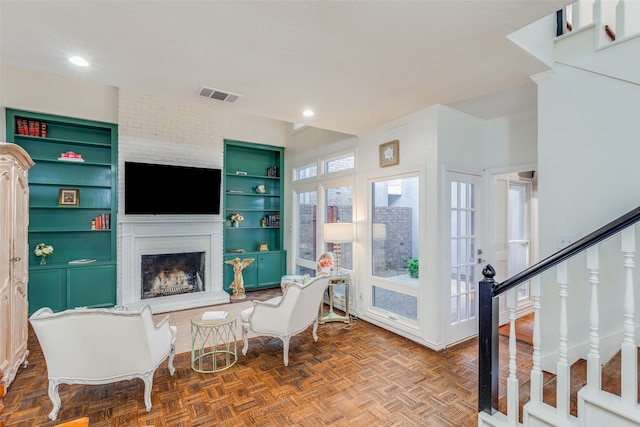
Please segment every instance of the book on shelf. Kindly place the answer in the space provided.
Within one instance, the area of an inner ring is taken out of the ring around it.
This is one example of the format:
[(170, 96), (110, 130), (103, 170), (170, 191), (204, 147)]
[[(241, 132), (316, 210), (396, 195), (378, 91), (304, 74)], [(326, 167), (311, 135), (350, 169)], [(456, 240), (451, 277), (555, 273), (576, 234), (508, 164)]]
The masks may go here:
[(47, 136), (47, 123), (39, 121), (33, 120), (29, 120), (20, 118), (16, 118), (16, 130), (19, 135), (23, 135), (45, 137)]
[(69, 161), (73, 161), (84, 162), (84, 159), (83, 159), (81, 154), (78, 154), (72, 151), (68, 151), (66, 152), (61, 154), (58, 160)]
[(110, 229), (110, 213), (104, 213), (94, 218), (91, 222), (91, 229), (94, 230), (106, 230)]
[(280, 215), (278, 214), (272, 214), (270, 215), (265, 215), (262, 222), (264, 226), (271, 227), (279, 227), (280, 225)]

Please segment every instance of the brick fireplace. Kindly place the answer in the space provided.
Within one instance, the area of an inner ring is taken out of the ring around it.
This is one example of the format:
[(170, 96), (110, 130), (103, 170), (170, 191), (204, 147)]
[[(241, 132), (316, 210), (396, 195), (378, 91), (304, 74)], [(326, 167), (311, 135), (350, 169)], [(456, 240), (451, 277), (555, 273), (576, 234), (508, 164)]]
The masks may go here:
[[(229, 302), (229, 294), (222, 290), (222, 221), (195, 219), (186, 221), (136, 218), (128, 218), (121, 222), (121, 248), (119, 252), (122, 269), (122, 275), (118, 282), (117, 296), (118, 304), (126, 305), (130, 309), (136, 309), (148, 304), (155, 314)], [(145, 278), (154, 273), (151, 284), (144, 284)], [(156, 266), (152, 267), (150, 261), (155, 261)], [(202, 265), (195, 265), (200, 261)]]

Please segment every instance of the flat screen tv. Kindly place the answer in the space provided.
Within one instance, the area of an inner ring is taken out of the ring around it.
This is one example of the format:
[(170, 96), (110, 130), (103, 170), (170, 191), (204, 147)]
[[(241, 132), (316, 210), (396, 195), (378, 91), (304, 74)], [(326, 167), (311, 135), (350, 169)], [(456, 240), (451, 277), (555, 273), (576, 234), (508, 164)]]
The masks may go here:
[(185, 215), (220, 214), (221, 174), (221, 169), (192, 167), (134, 162), (125, 162), (124, 188), (125, 198), (125, 214), (130, 215), (142, 214), (163, 215), (183, 214)]

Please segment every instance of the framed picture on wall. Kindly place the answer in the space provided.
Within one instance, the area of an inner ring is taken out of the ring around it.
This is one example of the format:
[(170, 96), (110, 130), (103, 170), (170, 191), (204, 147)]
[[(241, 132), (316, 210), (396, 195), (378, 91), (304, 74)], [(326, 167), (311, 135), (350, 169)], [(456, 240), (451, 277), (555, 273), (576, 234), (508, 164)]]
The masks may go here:
[(58, 204), (61, 206), (79, 206), (79, 189), (59, 189), (59, 199)]
[(381, 167), (385, 167), (398, 164), (399, 162), (399, 140), (393, 140), (379, 145), (379, 159)]

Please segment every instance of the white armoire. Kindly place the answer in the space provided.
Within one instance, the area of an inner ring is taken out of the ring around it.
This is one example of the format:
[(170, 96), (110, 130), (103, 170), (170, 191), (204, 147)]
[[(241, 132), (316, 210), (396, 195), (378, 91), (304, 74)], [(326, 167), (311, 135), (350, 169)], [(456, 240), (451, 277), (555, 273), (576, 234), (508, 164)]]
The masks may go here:
[(27, 364), (28, 310), (27, 292), (29, 251), (28, 244), (29, 192), (27, 176), (29, 168), (35, 164), (25, 150), (14, 144), (0, 142), (0, 370), (4, 372), (4, 382), (7, 387), (11, 384), (20, 366)]

